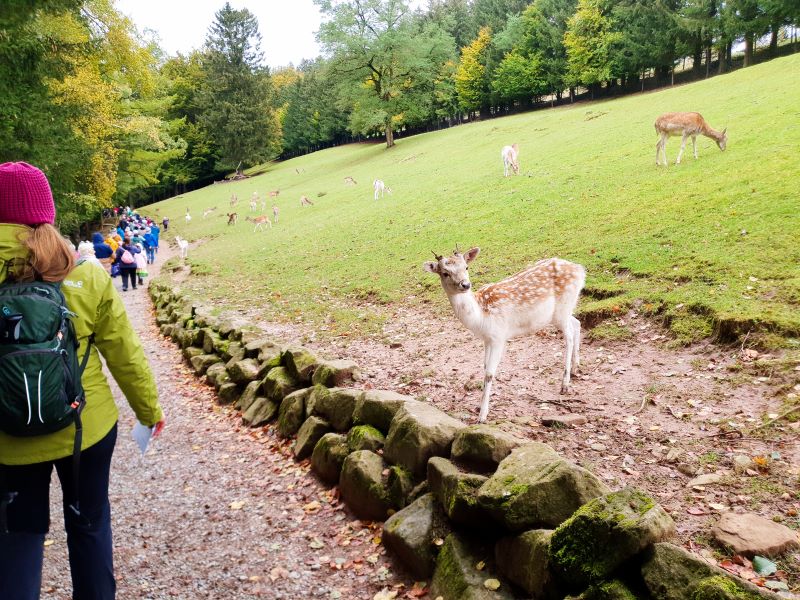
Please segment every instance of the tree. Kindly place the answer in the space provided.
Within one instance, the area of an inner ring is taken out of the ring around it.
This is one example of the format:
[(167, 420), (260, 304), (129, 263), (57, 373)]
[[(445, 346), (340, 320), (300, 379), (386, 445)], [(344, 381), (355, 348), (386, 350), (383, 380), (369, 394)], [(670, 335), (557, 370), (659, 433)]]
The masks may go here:
[(461, 49), (461, 58), (455, 76), (455, 87), (460, 107), (465, 111), (469, 112), (486, 108), (489, 98), (490, 84), (487, 74), (487, 66), (491, 41), (491, 30), (487, 27), (482, 27), (477, 37), (471, 44)]
[(740, 35), (744, 36), (745, 46), (744, 67), (752, 65), (755, 40), (769, 30), (770, 20), (764, 10), (763, 2), (759, 0), (729, 0), (725, 5), (725, 20), (728, 32), (733, 37)]
[(431, 114), (433, 101), (432, 84), (440, 66), (451, 55), (453, 48), (452, 38), (434, 23), (420, 23), (413, 19), (408, 4), (402, 0), (354, 0), (350, 1), (314, 0), (328, 19), (321, 26), (317, 37), (331, 58), (328, 64), (330, 70), (329, 79), (338, 81), (339, 106), (350, 112), (350, 129), (355, 133), (367, 134), (381, 131), (385, 136), (387, 148), (394, 145), (394, 131), (399, 127), (412, 124)]
[(546, 84), (541, 77), (541, 70), (537, 60), (526, 57), (516, 51), (507, 53), (495, 71), (492, 87), (502, 101), (514, 101), (529, 102), (533, 96), (542, 95), (546, 90)]
[(470, 0), (429, 0), (429, 4), (425, 19), (432, 21), (454, 38), (456, 47), (460, 48), (468, 44), (476, 36), (478, 29), (474, 24), (470, 3)]
[(531, 0), (473, 0), (472, 7), (473, 17), (475, 24), (475, 29), (479, 29), (482, 27), (488, 27), (493, 31), (502, 31), (505, 27), (509, 16), (518, 14), (522, 12)]
[(216, 15), (207, 35), (203, 65), (205, 79), (201, 94), (202, 122), (219, 149), (219, 167), (230, 169), (251, 166), (270, 159), (279, 153), (281, 144), (279, 124), (270, 102), (272, 92), (268, 70), (262, 65), (263, 57), (260, 48), (260, 36), (256, 17), (246, 9), (236, 10), (228, 2)]
[(568, 20), (564, 39), (568, 63), (568, 81), (572, 84), (583, 84), (590, 87), (592, 94), (599, 83), (609, 80), (612, 74), (611, 51), (613, 45), (621, 35), (612, 31), (612, 21), (601, 11), (599, 0), (579, 0), (576, 13)]

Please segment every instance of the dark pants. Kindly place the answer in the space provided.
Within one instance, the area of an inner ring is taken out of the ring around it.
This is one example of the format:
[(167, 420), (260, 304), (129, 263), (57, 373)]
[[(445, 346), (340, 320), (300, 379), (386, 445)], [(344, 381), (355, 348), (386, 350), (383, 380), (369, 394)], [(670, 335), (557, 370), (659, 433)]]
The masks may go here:
[(128, 287), (128, 281), (130, 278), (131, 287), (136, 290), (137, 286), (137, 278), (136, 269), (134, 268), (132, 269), (122, 268), (120, 269), (122, 280), (122, 289), (127, 291)]
[(110, 465), (117, 434), (117, 425), (99, 442), (81, 453), (79, 489), (80, 516), (76, 515), (68, 505), (74, 502), (74, 485), (71, 456), (54, 461), (21, 466), (0, 466), (5, 475), (6, 487), (17, 495), (8, 506), (8, 534), (0, 534), (0, 597), (4, 600), (34, 600), (39, 599), (45, 535), (49, 529), (49, 487), (52, 469), (54, 465), (62, 487), (65, 526), (72, 580), (74, 600), (109, 600), (115, 597), (116, 585), (113, 573), (112, 538), (108, 492)]
[(154, 263), (154, 260), (156, 248), (153, 246), (146, 248), (146, 253), (148, 265)]

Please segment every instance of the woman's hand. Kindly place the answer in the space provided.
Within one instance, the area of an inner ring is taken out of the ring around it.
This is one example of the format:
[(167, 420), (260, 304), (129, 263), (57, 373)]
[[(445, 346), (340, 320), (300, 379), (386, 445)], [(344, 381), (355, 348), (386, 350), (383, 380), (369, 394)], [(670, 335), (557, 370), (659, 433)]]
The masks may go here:
[(159, 436), (165, 425), (165, 419), (162, 419), (153, 426), (153, 428), (152, 437), (155, 438)]

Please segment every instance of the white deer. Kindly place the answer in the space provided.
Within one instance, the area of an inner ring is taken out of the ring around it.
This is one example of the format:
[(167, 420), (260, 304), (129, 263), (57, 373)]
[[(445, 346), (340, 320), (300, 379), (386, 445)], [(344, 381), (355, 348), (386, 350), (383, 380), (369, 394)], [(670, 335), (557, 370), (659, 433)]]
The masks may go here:
[(248, 217), (244, 220), (255, 223), (254, 232), (257, 230), (263, 230), (263, 225), (266, 223), (272, 229), (272, 224), (267, 216), (259, 216), (254, 218)]
[(179, 236), (176, 236), (176, 241), (179, 247), (180, 257), (183, 261), (187, 258), (188, 254), (188, 250), (189, 244), (187, 240), (183, 239)]
[(682, 135), (681, 147), (675, 164), (680, 164), (688, 136), (692, 138), (694, 158), (698, 158), (696, 142), (697, 135), (703, 135), (712, 139), (716, 142), (721, 151), (726, 150), (727, 138), (727, 128), (719, 132), (710, 127), (700, 114), (695, 112), (679, 112), (675, 113), (666, 113), (658, 117), (654, 124), (657, 133), (660, 137), (656, 145), (656, 165), (660, 166), (660, 155), (663, 155), (664, 165), (668, 165), (665, 148), (668, 137)]
[(445, 258), (434, 253), (436, 260), (424, 264), (425, 270), (439, 275), (442, 286), (457, 316), (464, 326), (484, 342), (484, 383), (479, 422), (484, 422), (488, 413), (492, 384), (507, 341), (513, 338), (531, 334), (552, 324), (563, 333), (565, 340), (565, 363), (561, 389), (561, 394), (569, 390), (570, 376), (579, 368), (580, 323), (573, 315), (585, 278), (585, 269), (580, 265), (557, 258), (545, 259), (504, 280), (484, 286), (472, 294), (467, 265), (478, 256), (480, 250), (476, 247), (463, 254), (456, 250), (452, 256)]
[(218, 207), (211, 207), (206, 209), (205, 209), (203, 213), (203, 219), (207, 218), (208, 215), (214, 212), (217, 208)]
[(187, 206), (185, 217), (185, 221), (188, 225), (192, 219), (191, 215), (190, 214), (189, 209)]
[(273, 205), (272, 209), (274, 221), (277, 224), (279, 220), (279, 208), (277, 205)]
[(509, 146), (504, 146), (501, 151), (501, 156), (503, 163), (505, 177), (509, 177), (509, 167), (513, 170), (514, 174), (519, 175), (519, 149), (516, 143)]
[(390, 195), (392, 194), (392, 190), (380, 179), (376, 179), (373, 184), (374, 192), (374, 199), (378, 200), (379, 196), (383, 198), (384, 192)]

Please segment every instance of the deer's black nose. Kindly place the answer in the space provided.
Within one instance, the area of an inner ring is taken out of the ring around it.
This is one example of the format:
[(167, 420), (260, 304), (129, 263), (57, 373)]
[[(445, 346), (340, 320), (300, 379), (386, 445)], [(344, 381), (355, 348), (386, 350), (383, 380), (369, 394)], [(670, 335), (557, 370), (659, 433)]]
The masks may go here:
[(464, 290), (469, 290), (471, 286), (471, 283), (467, 281), (466, 282), (462, 282), (459, 284), (461, 289)]

